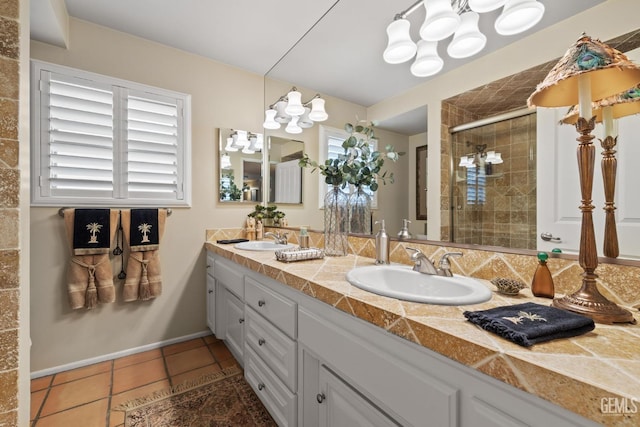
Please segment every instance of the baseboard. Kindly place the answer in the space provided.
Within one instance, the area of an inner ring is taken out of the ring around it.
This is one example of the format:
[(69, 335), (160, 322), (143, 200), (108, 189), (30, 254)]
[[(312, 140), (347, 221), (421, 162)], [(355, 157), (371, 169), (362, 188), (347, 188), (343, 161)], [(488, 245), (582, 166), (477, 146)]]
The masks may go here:
[(78, 361), (67, 364), (32, 372), (30, 375), (31, 379), (47, 376), (61, 372), (78, 368), (134, 354), (159, 348), (169, 345), (189, 340), (206, 336), (212, 334), (211, 330), (207, 330), (171, 339), (124, 350), (91, 358)]

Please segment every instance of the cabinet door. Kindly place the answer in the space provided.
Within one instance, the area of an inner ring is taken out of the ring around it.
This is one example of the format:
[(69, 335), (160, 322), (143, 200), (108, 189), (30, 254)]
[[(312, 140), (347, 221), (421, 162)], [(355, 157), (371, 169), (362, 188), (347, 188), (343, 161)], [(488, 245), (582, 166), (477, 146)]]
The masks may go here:
[(363, 396), (323, 365), (320, 370), (320, 391), (316, 399), (320, 405), (320, 427), (342, 427), (346, 426), (355, 427), (365, 427), (400, 426), (381, 411)]
[(243, 366), (244, 340), (244, 305), (237, 297), (225, 288), (222, 293), (223, 297), (223, 319), (224, 324), (222, 328), (224, 332), (222, 337), (238, 362)]
[(216, 288), (215, 279), (211, 275), (207, 274), (206, 277), (206, 285), (207, 291), (206, 298), (206, 302), (207, 324), (211, 331), (215, 334), (215, 319), (216, 297), (215, 286)]

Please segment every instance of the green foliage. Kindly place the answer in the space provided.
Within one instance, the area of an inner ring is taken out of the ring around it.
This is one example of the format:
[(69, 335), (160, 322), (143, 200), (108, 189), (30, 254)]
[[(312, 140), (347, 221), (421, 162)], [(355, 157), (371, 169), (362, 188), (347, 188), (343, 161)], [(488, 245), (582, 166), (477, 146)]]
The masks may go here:
[(345, 139), (342, 145), (344, 152), (334, 159), (327, 159), (324, 164), (319, 164), (315, 161), (311, 160), (306, 153), (299, 162), (300, 167), (312, 167), (312, 173), (318, 170), (325, 176), (325, 183), (332, 185), (339, 185), (344, 188), (348, 183), (357, 187), (367, 186), (373, 191), (377, 191), (380, 181), (384, 184), (394, 182), (393, 174), (382, 170), (385, 160), (396, 161), (402, 153), (396, 152), (393, 146), (386, 144), (384, 152), (372, 150), (372, 142), (375, 138), (374, 131), (374, 123), (364, 125), (347, 123), (344, 128), (350, 135)]
[(249, 217), (253, 217), (260, 221), (264, 219), (273, 219), (278, 222), (287, 215), (283, 212), (278, 210), (276, 205), (265, 206), (258, 204), (254, 207), (254, 211), (248, 214)]
[[(230, 174), (223, 175), (222, 178), (229, 178), (228, 184), (221, 180), (220, 187), (220, 196), (222, 200), (233, 200), (231, 201), (241, 200), (242, 196), (242, 190), (235, 184), (234, 180), (234, 176), (231, 172)], [(247, 186), (245, 185), (243, 188)]]

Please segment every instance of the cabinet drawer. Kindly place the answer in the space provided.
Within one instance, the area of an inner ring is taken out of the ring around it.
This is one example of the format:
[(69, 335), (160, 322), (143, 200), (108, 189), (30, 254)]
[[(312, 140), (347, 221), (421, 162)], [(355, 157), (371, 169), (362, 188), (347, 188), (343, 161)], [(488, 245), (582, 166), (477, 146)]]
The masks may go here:
[(297, 333), (296, 320), (297, 307), (296, 303), (280, 295), (247, 276), (246, 281), (245, 300), (247, 304), (280, 329), (291, 338), (295, 338)]
[(280, 427), (296, 426), (297, 416), (297, 396), (287, 389), (287, 387), (275, 376), (250, 347), (247, 347), (246, 351), (245, 368), (245, 378), (254, 390), (271, 415)]
[(247, 306), (245, 315), (246, 341), (258, 355), (291, 391), (295, 392), (297, 387), (296, 374), (296, 343), (262, 317), (251, 308)]
[(241, 299), (244, 302), (244, 288), (243, 275), (240, 273), (235, 271), (230, 267), (218, 260), (216, 260), (214, 266), (214, 271), (216, 280), (223, 284), (228, 289)]
[(207, 274), (211, 276), (211, 277), (215, 277), (214, 274), (214, 265), (215, 261), (214, 254), (208, 251), (207, 250), (206, 261), (206, 268)]

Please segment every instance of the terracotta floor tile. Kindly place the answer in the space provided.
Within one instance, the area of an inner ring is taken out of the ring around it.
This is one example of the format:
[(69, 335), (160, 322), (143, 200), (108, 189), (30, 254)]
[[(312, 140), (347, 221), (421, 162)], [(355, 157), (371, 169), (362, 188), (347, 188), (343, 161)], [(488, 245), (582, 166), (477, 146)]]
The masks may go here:
[(233, 359), (233, 356), (222, 340), (218, 342), (208, 346), (211, 351), (214, 355), (217, 361), (220, 362), (230, 359)]
[(232, 357), (232, 358), (221, 361), (219, 363), (222, 369), (229, 368), (227, 367), (235, 366), (240, 367), (239, 363)]
[(189, 350), (167, 356), (165, 358), (169, 375), (172, 376), (204, 366), (215, 363), (215, 360), (208, 348), (209, 347), (204, 346)]
[(44, 389), (50, 386), (53, 378), (53, 374), (48, 376), (42, 377), (31, 380), (31, 392), (33, 392)]
[(34, 427), (105, 427), (107, 420), (108, 399), (101, 399), (101, 400), (80, 406), (39, 419), (36, 423)]
[(103, 398), (108, 397), (110, 393), (111, 373), (108, 372), (68, 382), (57, 386), (52, 387), (42, 409), (41, 416), (45, 416), (71, 408)]
[(33, 420), (37, 415), (47, 394), (48, 390), (44, 389), (31, 393), (30, 410), (30, 420)]
[(201, 338), (197, 338), (195, 339), (167, 346), (161, 349), (165, 357), (170, 355), (189, 350), (206, 345), (204, 340)]
[(209, 335), (204, 337), (203, 338), (203, 339), (207, 345), (212, 344), (220, 340), (217, 339), (215, 335)]
[(113, 376), (113, 388), (112, 393), (117, 394), (138, 387), (158, 381), (168, 378), (167, 377), (166, 371), (163, 359), (155, 359), (115, 370)]
[(171, 383), (175, 386), (184, 383), (188, 381), (196, 380), (202, 377), (213, 373), (218, 372), (222, 369), (218, 363), (214, 363), (206, 366), (185, 372), (171, 377)]
[(160, 348), (134, 354), (117, 359), (114, 362), (114, 369), (119, 369), (128, 366), (162, 357), (162, 350)]
[(111, 405), (112, 410), (118, 406), (124, 403), (129, 401), (147, 396), (157, 391), (164, 390), (170, 388), (170, 384), (168, 380), (163, 380), (132, 389), (122, 393), (116, 394), (112, 396)]
[(111, 411), (109, 415), (109, 427), (124, 427), (125, 417), (125, 412), (123, 411)]
[(103, 362), (75, 369), (59, 373), (54, 376), (53, 385), (57, 385), (71, 381), (110, 371), (114, 362), (110, 361)]

